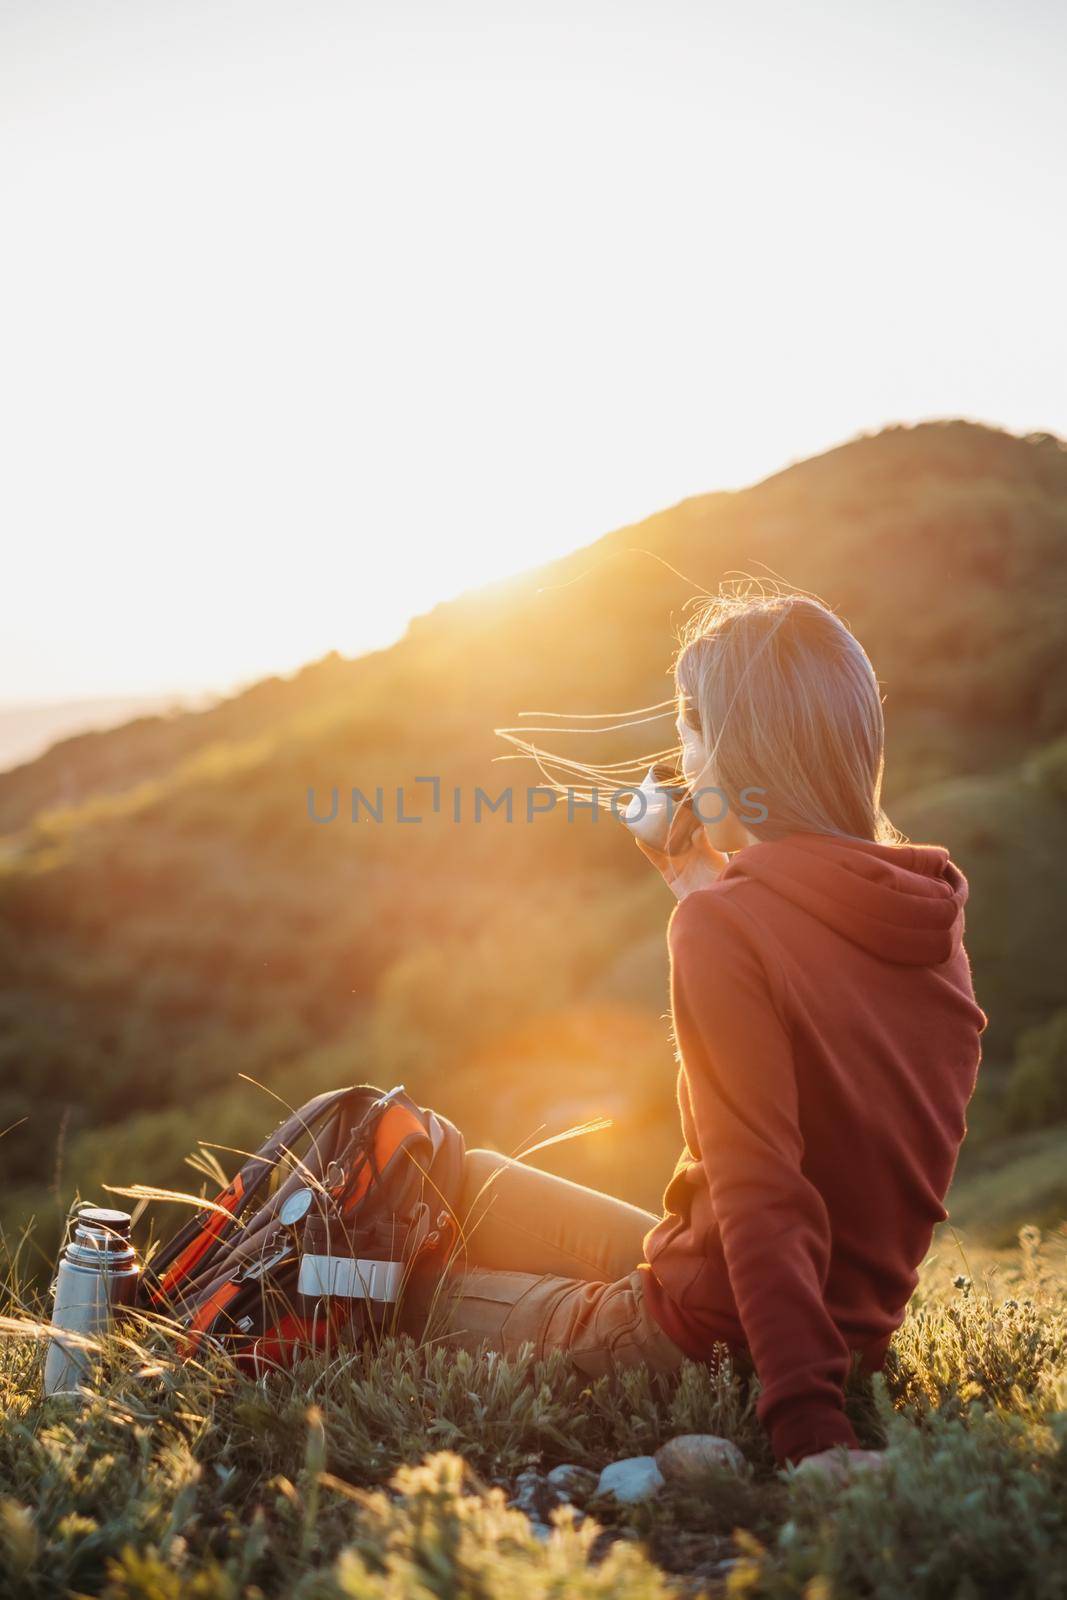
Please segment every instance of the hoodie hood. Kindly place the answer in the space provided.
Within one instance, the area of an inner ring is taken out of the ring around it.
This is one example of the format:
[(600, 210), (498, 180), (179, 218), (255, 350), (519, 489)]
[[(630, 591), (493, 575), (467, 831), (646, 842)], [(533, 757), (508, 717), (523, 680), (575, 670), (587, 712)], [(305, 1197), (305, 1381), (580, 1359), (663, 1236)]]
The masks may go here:
[(736, 852), (724, 870), (719, 882), (745, 877), (759, 881), (867, 951), (886, 960), (908, 965), (937, 966), (949, 960), (959, 949), (963, 935), (963, 909), (968, 896), (968, 883), (943, 846), (927, 844), (890, 845), (799, 831), (774, 841), (762, 841)]

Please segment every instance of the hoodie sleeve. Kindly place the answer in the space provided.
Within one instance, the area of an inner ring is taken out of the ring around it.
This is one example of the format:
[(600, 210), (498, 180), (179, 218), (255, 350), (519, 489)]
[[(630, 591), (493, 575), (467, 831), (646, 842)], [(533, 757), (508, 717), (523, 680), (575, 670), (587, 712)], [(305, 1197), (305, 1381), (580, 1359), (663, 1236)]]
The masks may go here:
[(824, 1200), (802, 1171), (803, 1150), (792, 1044), (779, 1009), (781, 997), (757, 951), (746, 915), (730, 905), (727, 894), (715, 889), (692, 893), (676, 906), (668, 926), (672, 1012), (676, 1044), (688, 1084), (699, 1144), (735, 1302), (761, 1387), (756, 1409), (780, 1465), (838, 1444), (857, 1448), (857, 1439), (845, 1413), (843, 1388), (850, 1364), (849, 1348), (828, 1312), (823, 1296), (831, 1250), (830, 1224)]

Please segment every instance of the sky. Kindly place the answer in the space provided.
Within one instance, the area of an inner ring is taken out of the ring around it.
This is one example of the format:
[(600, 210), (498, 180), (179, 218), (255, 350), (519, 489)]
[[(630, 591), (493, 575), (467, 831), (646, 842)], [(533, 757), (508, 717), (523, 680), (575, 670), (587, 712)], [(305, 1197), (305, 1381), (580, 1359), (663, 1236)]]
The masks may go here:
[(0, 537), (0, 701), (231, 688), (339, 650), (347, 655), (392, 642), (410, 616), (468, 588), (536, 564), (698, 492), (737, 487), (883, 424), (960, 415), (1011, 429), (1066, 434), (1064, 8), (1049, 3), (719, 3), (468, 0), (0, 0)]

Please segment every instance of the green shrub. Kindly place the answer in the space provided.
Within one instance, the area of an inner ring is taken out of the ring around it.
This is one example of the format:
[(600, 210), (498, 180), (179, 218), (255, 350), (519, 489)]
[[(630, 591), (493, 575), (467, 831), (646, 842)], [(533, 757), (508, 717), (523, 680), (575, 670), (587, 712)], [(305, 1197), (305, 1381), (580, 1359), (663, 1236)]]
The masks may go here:
[(1040, 748), (1025, 764), (1024, 773), (1027, 779), (1041, 787), (1047, 793), (1060, 802), (1067, 804), (1067, 734)]
[(1005, 1109), (1009, 1125), (1015, 1129), (1036, 1128), (1067, 1118), (1067, 1008), (1062, 1008), (1042, 1023), (1025, 1030), (1019, 1039), (1005, 1097)]
[(829, 1600), (833, 1597), (862, 1596), (867, 1600), (1005, 1600), (1009, 1597), (1060, 1600), (1067, 1592), (1067, 1419), (1061, 1414), (1042, 1427), (975, 1404), (966, 1420), (933, 1415), (921, 1430), (898, 1418), (892, 1426), (885, 1465), (877, 1476), (859, 1478), (842, 1490), (796, 1482), (788, 1515), (772, 1544), (745, 1538), (741, 1563), (732, 1573), (729, 1593), (755, 1600)]

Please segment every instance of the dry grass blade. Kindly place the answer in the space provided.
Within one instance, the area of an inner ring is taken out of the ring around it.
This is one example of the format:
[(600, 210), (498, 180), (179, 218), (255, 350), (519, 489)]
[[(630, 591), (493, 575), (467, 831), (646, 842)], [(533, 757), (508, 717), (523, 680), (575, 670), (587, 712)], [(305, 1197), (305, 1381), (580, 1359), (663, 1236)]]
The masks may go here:
[(323, 1471), (317, 1475), (317, 1480), (321, 1485), (334, 1491), (353, 1503), (364, 1507), (373, 1500), (373, 1492), (351, 1484), (327, 1472)]
[(514, 1159), (520, 1160), (553, 1146), (582, 1136), (611, 1128), (614, 1120), (608, 1117), (598, 1117), (572, 1127), (538, 1142), (521, 1151)]
[(235, 1217), (226, 1207), (206, 1198), (179, 1191), (138, 1184), (123, 1186), (103, 1184), (103, 1189), (110, 1193), (139, 1200), (171, 1202), (189, 1205), (199, 1210), (206, 1210), (219, 1214), (240, 1225), (240, 1219)]
[[(56, 1332), (51, 1323), (29, 1318), (17, 1318), (0, 1314), (0, 1338), (28, 1338), (40, 1343), (51, 1340)], [(72, 1348), (94, 1353), (102, 1351), (103, 1347), (99, 1339), (73, 1330), (62, 1329), (63, 1344)]]

